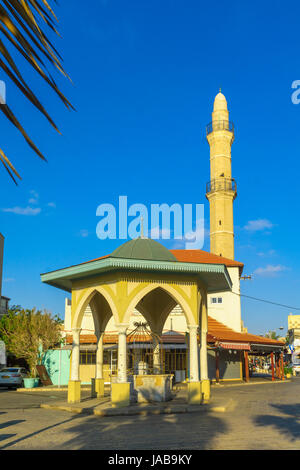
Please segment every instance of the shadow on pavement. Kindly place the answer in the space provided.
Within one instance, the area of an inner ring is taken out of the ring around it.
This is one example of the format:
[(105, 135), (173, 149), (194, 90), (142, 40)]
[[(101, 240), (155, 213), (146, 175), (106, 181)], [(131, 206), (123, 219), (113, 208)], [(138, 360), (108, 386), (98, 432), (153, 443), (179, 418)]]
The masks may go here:
[(294, 404), (272, 404), (271, 406), (281, 413), (287, 416), (269, 415), (263, 415), (257, 416), (254, 420), (255, 424), (259, 426), (271, 426), (275, 428), (293, 441), (300, 438), (300, 424), (299, 420), (300, 416), (300, 406), (299, 402)]
[(0, 429), (2, 429), (6, 427), (21, 423), (21, 422), (25, 422), (27, 420), (11, 420), (13, 421), (8, 421), (0, 424)]
[(169, 450), (188, 449), (206, 449), (211, 448), (213, 439), (220, 434), (227, 432), (227, 426), (222, 419), (208, 412), (195, 412), (195, 414), (169, 414), (154, 416), (130, 416), (99, 418), (93, 416), (87, 417), (63, 432), (71, 434), (72, 438), (60, 445), (55, 449), (112, 450), (165, 449)]
[[(43, 433), (44, 432), (59, 426), (59, 425), (67, 423), (77, 418), (78, 420), (78, 416), (73, 416), (70, 418), (62, 421), (49, 426), (43, 428), (27, 435), (15, 440), (0, 447), (0, 449), (5, 449), (25, 440)], [(4, 436), (8, 436), (4, 438), (6, 439), (14, 436), (17, 434), (13, 434), (11, 435), (2, 435)], [(45, 445), (45, 449), (49, 449), (49, 444)]]
[(0, 434), (0, 441), (2, 441), (6, 439), (8, 439), (12, 437), (16, 436), (16, 434)]

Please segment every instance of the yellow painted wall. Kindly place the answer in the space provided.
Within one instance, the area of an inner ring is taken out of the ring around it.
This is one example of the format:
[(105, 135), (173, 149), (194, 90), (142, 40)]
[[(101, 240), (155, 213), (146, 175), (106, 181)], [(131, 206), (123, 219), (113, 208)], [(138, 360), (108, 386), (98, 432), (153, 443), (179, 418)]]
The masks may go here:
[(79, 281), (75, 282), (72, 291), (72, 327), (80, 327), (83, 316), (87, 306), (97, 291), (105, 297), (111, 308), (115, 324), (129, 322), (129, 318), (137, 304), (145, 295), (158, 287), (162, 288), (171, 295), (182, 308), (187, 318), (188, 323), (197, 325), (198, 321), (199, 302), (198, 297), (198, 284), (195, 278), (187, 278), (183, 281), (182, 276), (172, 275), (154, 274), (150, 276), (146, 274), (130, 275), (127, 273), (119, 273), (113, 277), (112, 275), (106, 276), (101, 276), (89, 280)]

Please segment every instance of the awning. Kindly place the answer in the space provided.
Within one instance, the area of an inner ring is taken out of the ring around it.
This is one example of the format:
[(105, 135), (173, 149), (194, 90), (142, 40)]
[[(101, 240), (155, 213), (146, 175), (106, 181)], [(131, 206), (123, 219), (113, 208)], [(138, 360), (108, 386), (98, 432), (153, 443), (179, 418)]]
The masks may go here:
[(248, 343), (234, 343), (224, 342), (220, 342), (219, 345), (221, 348), (229, 350), (250, 350), (250, 344)]
[(282, 350), (284, 346), (283, 345), (261, 344), (251, 344), (251, 352), (255, 353), (256, 351), (259, 352), (269, 352), (269, 353), (273, 351), (280, 351)]

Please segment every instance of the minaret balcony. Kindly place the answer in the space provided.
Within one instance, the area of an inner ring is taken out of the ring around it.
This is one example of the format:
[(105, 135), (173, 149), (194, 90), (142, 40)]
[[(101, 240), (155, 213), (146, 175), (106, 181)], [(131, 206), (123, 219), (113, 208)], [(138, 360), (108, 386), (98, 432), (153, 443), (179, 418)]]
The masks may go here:
[(232, 178), (227, 178), (221, 177), (223, 178), (214, 179), (210, 181), (206, 184), (206, 196), (210, 193), (221, 191), (232, 191), (234, 194), (234, 198), (236, 197), (237, 193), (237, 186), (236, 181)]
[(233, 122), (226, 120), (217, 120), (219, 121), (214, 121), (209, 123), (206, 127), (206, 135), (208, 135), (213, 132), (216, 131), (224, 130), (228, 131), (232, 133), (234, 138), (234, 126)]

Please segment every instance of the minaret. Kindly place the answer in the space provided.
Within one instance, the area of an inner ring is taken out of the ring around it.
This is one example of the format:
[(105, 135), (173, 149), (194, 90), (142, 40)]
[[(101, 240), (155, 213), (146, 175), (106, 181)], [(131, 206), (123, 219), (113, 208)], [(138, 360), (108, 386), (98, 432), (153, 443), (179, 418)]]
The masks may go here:
[(206, 196), (209, 201), (210, 207), (210, 251), (215, 254), (234, 260), (234, 240), (233, 217), (233, 201), (237, 195), (236, 188), (236, 183), (231, 174), (231, 148), (234, 138), (234, 128), (233, 123), (229, 121), (229, 116), (226, 98), (220, 91), (215, 98), (212, 116), (212, 122), (206, 127), (207, 139), (210, 146), (210, 170), (211, 178), (209, 183), (207, 183)]

